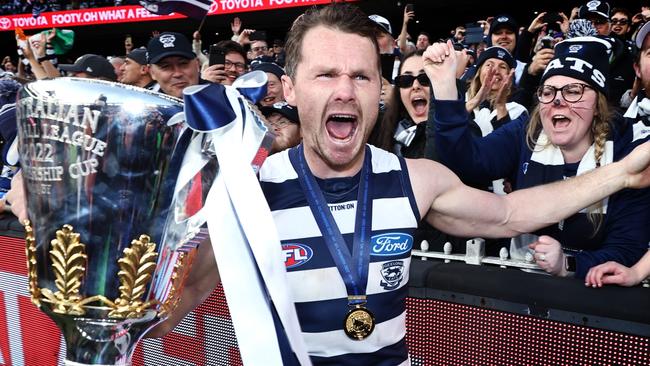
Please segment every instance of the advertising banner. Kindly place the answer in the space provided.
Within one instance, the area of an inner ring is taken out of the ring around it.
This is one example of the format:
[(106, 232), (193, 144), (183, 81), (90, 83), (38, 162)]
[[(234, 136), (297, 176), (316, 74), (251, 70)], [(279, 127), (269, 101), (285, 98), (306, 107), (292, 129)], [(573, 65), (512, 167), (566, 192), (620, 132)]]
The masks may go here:
[[(31, 13), (27, 14), (0, 16), (0, 31), (12, 31), (18, 27), (24, 30), (50, 28), (65, 28), (77, 26), (87, 26), (101, 24), (109, 24), (161, 20), (180, 19), (187, 18), (183, 15), (175, 13), (167, 15), (158, 15), (149, 13), (144, 7), (137, 5), (123, 6), (51, 12), (44, 12), (38, 17), (34, 18)], [(273, 10), (277, 9), (330, 3), (332, 0), (214, 0), (209, 11), (208, 15), (216, 15), (265, 10)]]
[[(0, 236), (0, 245), (3, 249), (3, 254), (0, 258), (0, 366), (63, 366), (66, 349), (61, 333), (52, 320), (39, 310), (31, 303), (28, 287), (28, 279), (25, 255), (25, 240)], [(133, 358), (133, 366), (185, 365), (189, 366), (218, 365), (226, 364), (235, 366), (242, 365), (223, 290), (220, 285), (205, 302), (191, 313), (169, 334), (165, 338), (147, 339), (143, 340), (138, 347)]]

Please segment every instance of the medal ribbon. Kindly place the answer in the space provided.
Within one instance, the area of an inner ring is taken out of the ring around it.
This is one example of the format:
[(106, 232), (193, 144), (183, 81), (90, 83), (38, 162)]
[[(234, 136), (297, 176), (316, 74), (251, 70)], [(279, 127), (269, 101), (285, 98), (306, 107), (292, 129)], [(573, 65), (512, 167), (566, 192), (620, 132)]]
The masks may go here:
[(304, 154), (304, 147), (301, 143), (298, 149), (290, 150), (290, 159), (294, 167), (298, 172), (299, 182), (305, 193), (311, 211), (322, 234), (329, 251), (345, 284), (348, 294), (348, 301), (350, 306), (366, 304), (366, 290), (368, 275), (370, 255), (369, 254), (372, 210), (372, 204), (370, 183), (371, 179), (371, 155), (370, 150), (366, 145), (364, 160), (359, 183), (357, 199), (357, 209), (355, 219), (355, 229), (353, 239), (353, 250), (351, 255), (344, 239), (333, 217), (322, 192), (308, 166)]

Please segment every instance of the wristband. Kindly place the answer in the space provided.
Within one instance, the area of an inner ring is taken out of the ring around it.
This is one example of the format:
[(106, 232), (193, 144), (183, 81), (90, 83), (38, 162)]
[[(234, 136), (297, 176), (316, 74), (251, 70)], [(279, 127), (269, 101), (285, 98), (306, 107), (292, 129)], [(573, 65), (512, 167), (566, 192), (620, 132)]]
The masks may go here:
[(38, 58), (37, 61), (40, 63), (47, 60), (51, 60), (56, 59), (56, 55), (52, 53), (53, 54), (47, 54), (44, 56)]
[(575, 273), (576, 271), (576, 260), (574, 256), (566, 255), (565, 256), (565, 269), (566, 271)]

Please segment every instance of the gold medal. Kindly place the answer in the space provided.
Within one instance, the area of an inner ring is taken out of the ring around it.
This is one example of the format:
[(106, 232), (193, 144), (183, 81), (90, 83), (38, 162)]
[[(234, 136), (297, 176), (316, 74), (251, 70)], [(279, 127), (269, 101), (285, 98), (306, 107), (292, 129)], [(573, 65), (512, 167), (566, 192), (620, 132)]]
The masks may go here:
[(354, 340), (362, 340), (368, 337), (373, 332), (375, 325), (375, 319), (371, 312), (363, 306), (357, 305), (350, 310), (346, 316), (344, 322), (344, 331), (348, 337)]

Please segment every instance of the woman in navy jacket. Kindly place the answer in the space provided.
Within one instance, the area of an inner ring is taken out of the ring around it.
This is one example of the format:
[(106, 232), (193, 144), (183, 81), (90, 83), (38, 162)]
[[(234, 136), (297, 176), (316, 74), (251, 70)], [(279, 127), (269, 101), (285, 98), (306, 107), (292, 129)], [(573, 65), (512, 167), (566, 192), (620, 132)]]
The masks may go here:
[[(633, 129), (628, 127), (622, 118), (611, 118), (606, 98), (609, 42), (593, 37), (580, 37), (558, 43), (555, 49), (555, 57), (545, 70), (537, 94), (540, 103), (533, 111), (529, 122), (514, 121), (503, 126), (486, 137), (480, 138), (473, 137), (469, 130), (468, 115), (463, 101), (433, 100), (437, 150), (440, 160), (466, 181), (483, 182), (487, 179), (509, 178), (515, 190), (568, 178), (620, 159), (640, 142), (633, 142)], [(565, 276), (574, 271), (577, 278), (583, 278), (591, 267), (611, 260), (630, 266), (646, 252), (650, 238), (650, 195), (648, 190), (623, 190), (563, 221), (534, 233), (513, 239), (511, 254), (514, 258), (529, 249), (533, 250), (534, 259), (541, 268), (554, 275)], [(444, 76), (445, 58), (455, 59), (455, 55), (450, 55), (445, 44), (436, 44), (425, 53), (425, 70), (432, 81), (434, 95), (444, 95), (452, 85), (448, 76)]]

